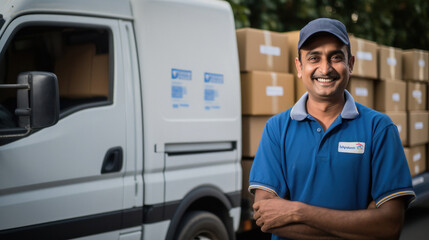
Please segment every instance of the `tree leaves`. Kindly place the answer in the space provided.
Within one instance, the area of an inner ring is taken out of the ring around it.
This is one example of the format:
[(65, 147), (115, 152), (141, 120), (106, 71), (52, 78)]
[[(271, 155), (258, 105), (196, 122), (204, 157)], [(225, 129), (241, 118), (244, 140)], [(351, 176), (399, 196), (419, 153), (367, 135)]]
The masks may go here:
[(290, 0), (225, 0), (230, 3), (234, 13), (237, 28), (250, 27), (281, 32), (296, 30), (300, 29), (307, 23), (315, 18), (324, 17), (335, 18), (343, 22), (349, 31), (358, 37), (374, 41), (384, 45), (392, 46), (405, 49), (414, 48), (429, 50), (429, 1), (425, 0), (350, 0), (346, 1), (340, 0), (302, 0), (298, 1)]

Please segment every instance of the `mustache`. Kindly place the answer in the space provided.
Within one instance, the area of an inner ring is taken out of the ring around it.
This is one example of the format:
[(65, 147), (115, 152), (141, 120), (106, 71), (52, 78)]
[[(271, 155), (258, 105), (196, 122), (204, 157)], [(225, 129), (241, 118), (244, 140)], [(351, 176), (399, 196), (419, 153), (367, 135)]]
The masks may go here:
[(331, 73), (326, 75), (324, 74), (314, 74), (313, 73), (312, 78), (327, 78), (338, 79), (340, 78), (339, 74), (333, 72)]

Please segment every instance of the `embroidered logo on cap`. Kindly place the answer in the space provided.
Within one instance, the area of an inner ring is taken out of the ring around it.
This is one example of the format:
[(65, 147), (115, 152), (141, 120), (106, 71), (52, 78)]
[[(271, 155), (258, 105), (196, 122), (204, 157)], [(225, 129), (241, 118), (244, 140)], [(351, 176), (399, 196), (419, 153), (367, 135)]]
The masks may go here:
[(338, 152), (349, 153), (363, 154), (365, 150), (365, 143), (363, 142), (339, 142), (338, 148)]

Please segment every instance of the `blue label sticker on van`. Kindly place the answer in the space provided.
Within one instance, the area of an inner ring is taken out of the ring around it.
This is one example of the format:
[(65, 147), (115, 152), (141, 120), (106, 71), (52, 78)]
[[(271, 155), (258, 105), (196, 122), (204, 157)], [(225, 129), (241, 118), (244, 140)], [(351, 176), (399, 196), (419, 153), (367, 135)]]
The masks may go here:
[(204, 81), (205, 83), (222, 84), (224, 83), (224, 78), (223, 74), (210, 73), (206, 72), (205, 74), (204, 72)]
[(204, 96), (204, 100), (207, 101), (214, 101), (215, 99), (215, 97), (216, 93), (214, 89), (205, 89)]
[(182, 86), (172, 86), (172, 90), (171, 95), (172, 98), (180, 99), (183, 98), (184, 90)]
[(185, 70), (173, 68), (171, 70), (171, 77), (172, 79), (183, 80), (192, 80), (192, 71), (188, 70)]

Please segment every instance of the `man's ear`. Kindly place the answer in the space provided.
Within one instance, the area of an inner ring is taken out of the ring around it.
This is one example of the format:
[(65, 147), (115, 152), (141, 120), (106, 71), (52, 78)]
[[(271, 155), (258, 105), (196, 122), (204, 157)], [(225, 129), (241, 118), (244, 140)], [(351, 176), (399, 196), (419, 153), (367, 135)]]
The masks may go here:
[(355, 56), (351, 56), (349, 60), (348, 66), (349, 64), (349, 70), (350, 74), (352, 73), (355, 61)]
[(302, 78), (302, 65), (299, 59), (298, 58), (297, 56), (295, 59), (295, 65), (297, 70), (297, 74), (298, 78)]

